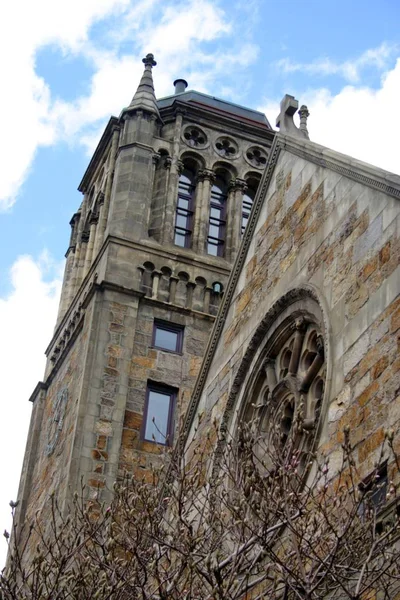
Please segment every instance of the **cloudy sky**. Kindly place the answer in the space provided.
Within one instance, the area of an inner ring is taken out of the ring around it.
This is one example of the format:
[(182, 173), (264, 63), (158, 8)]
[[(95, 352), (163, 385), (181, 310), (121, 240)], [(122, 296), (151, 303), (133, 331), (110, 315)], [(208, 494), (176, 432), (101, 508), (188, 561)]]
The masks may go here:
[[(339, 0), (324, 2), (315, 0), (93, 0), (16, 0), (0, 4), (0, 111), (2, 118), (0, 149), (0, 312), (2, 391), (0, 402), (0, 468), (0, 529), (9, 528), (9, 501), (16, 498), (30, 411), (28, 397), (43, 374), (44, 350), (50, 339), (56, 315), (64, 255), (69, 237), (69, 219), (81, 201), (76, 188), (109, 115), (117, 115), (132, 97), (142, 71), (141, 57), (152, 51), (158, 63), (154, 75), (157, 97), (173, 94), (173, 79), (184, 76), (189, 82), (189, 87), (264, 111), (274, 125), (280, 100), (285, 93), (293, 94), (310, 109), (309, 130), (313, 140), (399, 174), (400, 119), (397, 113), (400, 84), (399, 0), (380, 0), (378, 11), (375, 2)], [(0, 541), (0, 566), (4, 560), (5, 544)]]

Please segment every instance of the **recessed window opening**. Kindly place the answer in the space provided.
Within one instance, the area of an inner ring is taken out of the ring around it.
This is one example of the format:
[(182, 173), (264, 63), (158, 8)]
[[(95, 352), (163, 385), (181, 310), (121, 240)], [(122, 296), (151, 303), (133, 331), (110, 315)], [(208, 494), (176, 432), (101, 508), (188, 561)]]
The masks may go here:
[(224, 252), (225, 232), (225, 227), (226, 223), (225, 219), (226, 211), (227, 189), (227, 184), (225, 178), (220, 175), (218, 175), (211, 190), (210, 207), (209, 226), (207, 242), (207, 253), (214, 256), (222, 256)]
[(161, 384), (149, 383), (147, 387), (142, 434), (143, 440), (169, 446), (172, 442), (173, 432), (173, 415), (176, 396), (176, 390), (167, 386)]
[(173, 323), (155, 320), (153, 330), (153, 338), (152, 343), (153, 347), (171, 352), (182, 352), (183, 340), (183, 327)]
[(214, 293), (219, 294), (221, 294), (223, 291), (223, 287), (221, 283), (219, 282), (214, 282), (212, 285), (212, 289)]
[(362, 506), (362, 514), (369, 510), (380, 510), (386, 502), (386, 499), (388, 483), (387, 462), (385, 462), (376, 469), (358, 486), (363, 495)]
[(244, 193), (242, 203), (242, 213), (241, 234), (243, 235), (246, 228), (255, 197), (259, 182), (259, 180), (254, 177), (251, 177), (246, 180), (247, 186), (246, 192)]
[(187, 248), (191, 246), (192, 231), (193, 209), (195, 186), (195, 173), (189, 168), (185, 168), (179, 177), (177, 205), (176, 209), (175, 232), (174, 243), (179, 246)]

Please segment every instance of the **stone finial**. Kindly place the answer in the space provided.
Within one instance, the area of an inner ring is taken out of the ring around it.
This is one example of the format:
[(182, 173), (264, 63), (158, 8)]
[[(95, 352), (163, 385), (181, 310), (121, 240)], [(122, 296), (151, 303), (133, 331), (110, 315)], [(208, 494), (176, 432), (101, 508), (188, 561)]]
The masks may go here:
[(291, 136), (309, 139), (306, 123), (309, 115), (307, 108), (308, 107), (302, 106), (299, 111), (301, 121), (299, 129), (292, 119), (298, 108), (298, 102), (293, 96), (286, 94), (280, 104), (281, 111), (276, 120), (276, 126), (280, 128), (280, 132)]
[(302, 105), (299, 110), (300, 120), (300, 129), (303, 133), (304, 136), (309, 140), (309, 136), (307, 126), (307, 118), (308, 118), (310, 114), (306, 105)]
[(142, 60), (145, 66), (144, 72), (136, 92), (127, 110), (131, 111), (134, 110), (138, 111), (139, 110), (154, 114), (161, 120), (156, 98), (155, 95), (152, 73), (152, 68), (157, 64), (152, 53), (148, 53)]

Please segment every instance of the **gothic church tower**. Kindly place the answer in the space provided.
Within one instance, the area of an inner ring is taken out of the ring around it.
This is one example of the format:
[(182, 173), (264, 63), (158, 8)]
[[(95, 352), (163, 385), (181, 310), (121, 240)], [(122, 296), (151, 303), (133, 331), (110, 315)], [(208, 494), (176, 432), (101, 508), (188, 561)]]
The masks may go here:
[(175, 81), (175, 95), (156, 100), (151, 72), (156, 63), (150, 53), (143, 60), (145, 67), (141, 82), (129, 106), (119, 116), (110, 119), (79, 186), (84, 200), (71, 221), (71, 232), (57, 326), (46, 352), (48, 359), (44, 378), (32, 393), (33, 410), (19, 493), (19, 522), (30, 522), (37, 511), (43, 510), (50, 493), (55, 492), (62, 506), (83, 476), (91, 497), (106, 500), (115, 480), (125, 472), (144, 474), (149, 461), (176, 437), (179, 419), (185, 412), (239, 245), (275, 133), (263, 114), (187, 89), (185, 80)]

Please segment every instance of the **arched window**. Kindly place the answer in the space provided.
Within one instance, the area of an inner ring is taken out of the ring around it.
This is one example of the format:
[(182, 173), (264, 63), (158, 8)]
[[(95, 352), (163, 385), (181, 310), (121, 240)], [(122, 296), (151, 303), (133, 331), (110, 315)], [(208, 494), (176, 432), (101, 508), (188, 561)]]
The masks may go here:
[(249, 217), (254, 200), (259, 182), (259, 180), (251, 177), (246, 180), (247, 185), (247, 189), (243, 196), (242, 209), (242, 215), (241, 234), (243, 235), (246, 228)]
[(222, 256), (224, 252), (226, 204), (228, 188), (226, 180), (223, 176), (217, 175), (215, 182), (212, 187), (211, 192), (210, 204), (209, 225), (207, 244), (207, 250), (208, 254), (216, 256)]
[(179, 178), (177, 206), (176, 209), (175, 232), (174, 243), (179, 246), (187, 248), (191, 246), (193, 208), (195, 185), (195, 173), (189, 168), (185, 168)]

